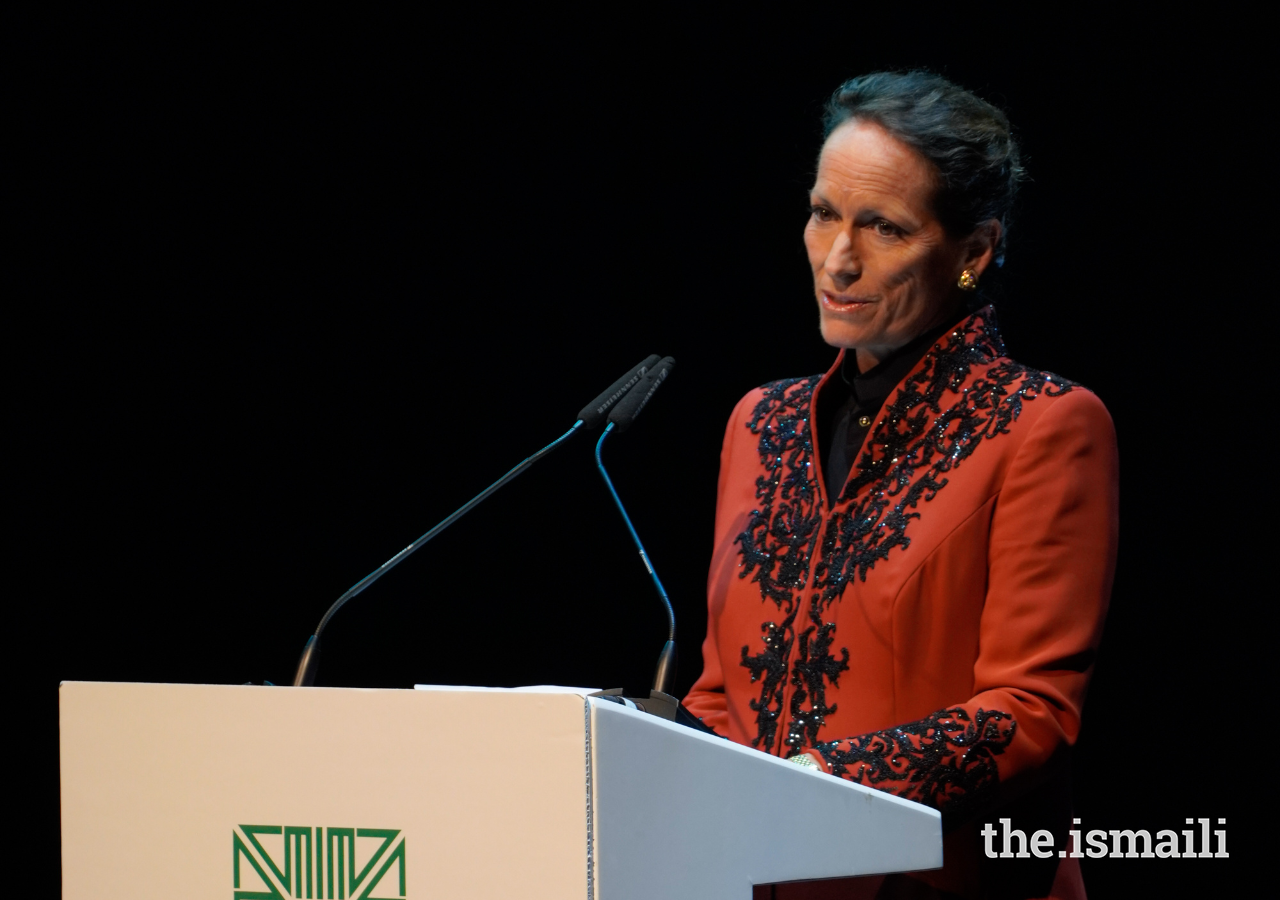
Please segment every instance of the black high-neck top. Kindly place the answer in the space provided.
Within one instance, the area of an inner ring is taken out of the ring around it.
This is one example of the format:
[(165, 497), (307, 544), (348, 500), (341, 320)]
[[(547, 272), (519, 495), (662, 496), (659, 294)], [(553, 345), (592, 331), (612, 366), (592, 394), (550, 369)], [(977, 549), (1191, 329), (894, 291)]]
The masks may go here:
[(888, 396), (905, 377), (937, 339), (949, 329), (951, 324), (943, 324), (920, 335), (866, 372), (859, 372), (855, 351), (847, 350), (838, 372), (823, 385), (817, 404), (820, 447), (825, 485), (830, 503), (834, 503), (847, 480), (871, 425)]

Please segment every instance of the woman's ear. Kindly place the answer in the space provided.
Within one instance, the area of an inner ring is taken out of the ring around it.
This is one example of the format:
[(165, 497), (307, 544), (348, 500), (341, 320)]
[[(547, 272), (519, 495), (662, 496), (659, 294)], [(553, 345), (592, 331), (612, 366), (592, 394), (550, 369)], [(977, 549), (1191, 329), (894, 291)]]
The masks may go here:
[(997, 219), (990, 219), (981, 223), (966, 240), (963, 268), (973, 270), (980, 277), (985, 270), (993, 261), (1003, 233), (1003, 227)]

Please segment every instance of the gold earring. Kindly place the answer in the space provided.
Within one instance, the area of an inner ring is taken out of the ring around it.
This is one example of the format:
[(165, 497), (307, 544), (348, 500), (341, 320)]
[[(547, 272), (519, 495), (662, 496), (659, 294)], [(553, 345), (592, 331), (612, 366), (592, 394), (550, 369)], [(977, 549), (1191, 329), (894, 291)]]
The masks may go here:
[(974, 291), (978, 285), (978, 274), (972, 269), (966, 268), (960, 275), (957, 281), (957, 286), (964, 291)]

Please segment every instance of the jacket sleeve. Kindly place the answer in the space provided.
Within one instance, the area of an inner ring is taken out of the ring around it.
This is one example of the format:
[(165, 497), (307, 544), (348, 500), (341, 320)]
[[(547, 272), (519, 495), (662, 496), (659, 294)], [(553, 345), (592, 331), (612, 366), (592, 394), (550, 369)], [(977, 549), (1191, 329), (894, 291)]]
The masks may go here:
[(1081, 711), (1098, 646), (1113, 579), (1118, 529), (1118, 463), (1114, 429), (1105, 407), (1092, 393), (1078, 388), (1052, 399), (1030, 429), (1007, 469), (994, 510), (988, 544), (988, 585), (979, 631), (979, 652), (974, 667), (973, 695), (922, 719), (886, 730), (821, 744), (816, 749), (834, 774), (926, 804), (953, 815), (987, 802), (999, 786), (1001, 794), (1031, 783), (1054, 755), (1075, 743), (1080, 727)]
[(683, 702), (686, 708), (707, 725), (724, 734), (728, 716), (723, 674), (717, 640), (720, 617), (724, 606), (727, 586), (722, 576), (725, 571), (736, 571), (736, 563), (727, 557), (736, 558), (735, 538), (742, 530), (742, 515), (726, 497), (733, 477), (734, 454), (754, 449), (741, 446), (745, 438), (752, 436), (744, 424), (751, 410), (761, 397), (761, 391), (757, 389), (744, 396), (735, 407), (727, 425), (720, 458), (713, 557), (708, 578), (708, 615), (707, 634), (702, 646), (703, 670)]

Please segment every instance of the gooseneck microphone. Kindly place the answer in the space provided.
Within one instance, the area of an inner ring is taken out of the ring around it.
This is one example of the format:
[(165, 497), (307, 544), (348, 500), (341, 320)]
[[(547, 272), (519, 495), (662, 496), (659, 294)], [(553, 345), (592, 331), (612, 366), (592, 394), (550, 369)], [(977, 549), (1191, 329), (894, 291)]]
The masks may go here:
[(471, 500), (358, 582), (331, 605), (304, 646), (292, 684), (296, 686), (309, 686), (314, 684), (319, 658), (320, 637), (331, 619), (346, 603), (361, 593), (402, 561), (534, 464), (581, 430), (592, 430), (599, 426), (620, 401), (630, 397), (630, 391), (654, 369), (659, 357), (654, 353), (620, 378), (579, 413), (577, 422), (565, 434), (523, 461)]
[(674, 688), (678, 661), (675, 641), (676, 629), (674, 611), (666, 591), (651, 562), (603, 463), (602, 446), (611, 433), (621, 433), (629, 427), (668, 376), (675, 363), (674, 358), (666, 357), (655, 366), (609, 415), (609, 422), (596, 445), (595, 454), (598, 470), (618, 510), (665, 609), (668, 623), (668, 638), (660, 655), (655, 672), (653, 690), (670, 696)]

